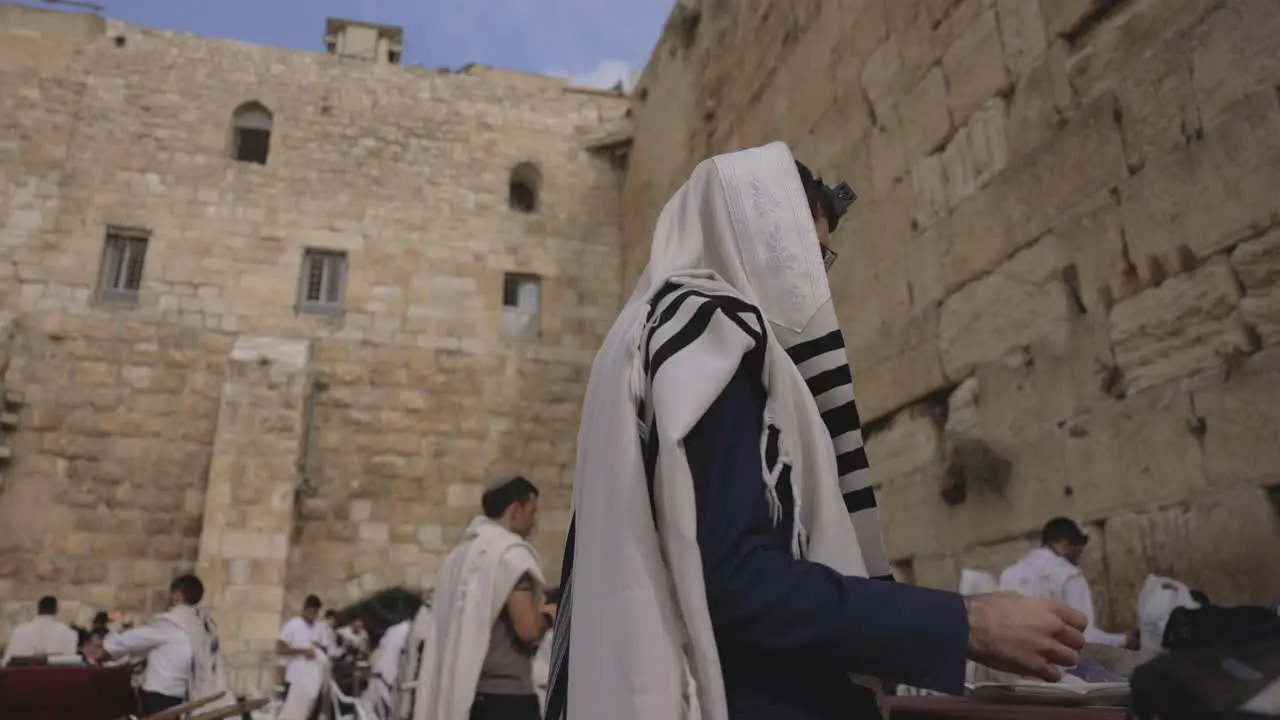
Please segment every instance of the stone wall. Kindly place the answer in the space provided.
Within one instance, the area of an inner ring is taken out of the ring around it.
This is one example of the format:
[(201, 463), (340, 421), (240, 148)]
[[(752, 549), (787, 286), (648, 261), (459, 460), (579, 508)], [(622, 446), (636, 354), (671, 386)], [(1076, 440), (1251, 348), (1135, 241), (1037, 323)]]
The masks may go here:
[(850, 0), (846, 2), (761, 2), (746, 10), (723, 0), (678, 3), (635, 95), (636, 136), (623, 198), (628, 284), (641, 272), (656, 213), (697, 162), (709, 155), (781, 139), (824, 177), (848, 179), (862, 195), (835, 241), (843, 255), (830, 274), (854, 368), (890, 550), (904, 577), (929, 586), (955, 587), (961, 566), (997, 570), (1027, 550), (1034, 531), (1052, 515), (1069, 514), (1090, 525), (1095, 541), (1086, 563), (1105, 620), (1132, 623), (1137, 592), (1147, 572), (1171, 573), (1227, 603), (1280, 598), (1280, 526), (1275, 499), (1280, 480), (1280, 124), (1280, 66), (1271, 47), (1280, 27), (1280, 4), (1268, 0)]
[[(0, 387), (24, 394), (19, 428), (4, 438), (14, 453), (0, 486), (0, 639), (47, 591), (59, 594), (73, 620), (105, 607), (139, 615), (162, 608), (169, 578), (200, 563), (214, 581), (210, 601), (235, 603), (221, 583), (247, 575), (256, 586), (278, 582), (284, 613), (313, 591), (335, 606), (389, 584), (430, 584), (442, 555), (477, 511), (480, 489), (497, 475), (522, 472), (544, 489), (541, 530), (534, 538), (555, 578), (566, 522), (580, 400), (593, 354), (617, 311), (621, 276), (618, 173), (611, 162), (584, 149), (584, 137), (624, 113), (625, 99), (513, 73), (444, 74), (105, 23), (94, 33), (81, 17), (0, 6), (0, 314), (9, 319), (0, 347), (7, 366)], [(235, 392), (277, 392), (243, 387), (249, 370), (233, 353), (254, 337), (309, 345), (305, 387), (287, 386), (309, 399), (304, 428), (295, 412), (245, 419)], [(149, 237), (139, 299), (135, 306), (99, 301), (96, 292), (107, 227), (143, 230)], [(343, 313), (337, 318), (298, 314), (300, 266), (305, 248), (345, 252), (349, 268)], [(530, 273), (541, 277), (541, 333), (530, 341), (503, 335), (504, 273)], [(235, 162), (230, 155), (233, 111), (253, 100), (273, 114), (267, 164)], [(257, 522), (249, 506), (270, 500), (269, 520), (292, 523), (260, 529), (286, 535), (277, 567), (237, 562), (263, 549), (235, 534), (236, 523)], [(538, 208), (528, 215), (508, 207), (508, 176), (521, 162), (536, 165)], [(253, 444), (250, 431), (306, 434), (299, 459), (288, 442)], [(246, 450), (271, 446), (281, 456), (260, 460)]]

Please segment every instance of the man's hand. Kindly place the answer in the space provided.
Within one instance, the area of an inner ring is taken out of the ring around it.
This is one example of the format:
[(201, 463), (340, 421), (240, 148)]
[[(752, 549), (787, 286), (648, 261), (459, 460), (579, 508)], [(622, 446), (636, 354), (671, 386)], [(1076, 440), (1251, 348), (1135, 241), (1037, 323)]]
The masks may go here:
[(1014, 593), (1001, 592), (965, 598), (970, 622), (969, 658), (997, 670), (1036, 677), (1052, 682), (1060, 681), (1062, 674), (1060, 667), (1076, 666), (1084, 641), (1083, 632), (1088, 621), (1083, 614), (1060, 603), (1048, 599), (1027, 597)]
[(297, 654), (305, 658), (310, 659), (314, 659), (316, 655), (316, 649), (313, 647), (306, 647), (304, 648), (298, 648)]

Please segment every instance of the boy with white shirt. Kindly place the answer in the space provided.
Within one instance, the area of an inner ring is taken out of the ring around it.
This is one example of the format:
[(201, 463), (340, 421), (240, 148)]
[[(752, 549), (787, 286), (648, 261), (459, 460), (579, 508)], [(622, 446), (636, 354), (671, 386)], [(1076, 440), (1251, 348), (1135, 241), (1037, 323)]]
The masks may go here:
[(309, 717), (314, 709), (322, 688), (322, 683), (317, 681), (312, 661), (324, 655), (328, 626), (318, 621), (323, 602), (315, 595), (309, 595), (304, 602), (301, 614), (286, 621), (276, 642), (276, 654), (282, 659), (285, 669), (285, 696), (279, 718)]

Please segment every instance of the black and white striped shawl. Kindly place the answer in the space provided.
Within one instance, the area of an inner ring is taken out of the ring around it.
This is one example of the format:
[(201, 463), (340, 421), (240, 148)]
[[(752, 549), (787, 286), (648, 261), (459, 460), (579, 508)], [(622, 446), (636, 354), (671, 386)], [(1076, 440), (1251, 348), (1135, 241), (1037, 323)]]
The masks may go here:
[[(796, 364), (816, 402), (835, 449), (840, 488), (852, 523), (856, 526), (869, 524), (878, 537), (879, 529), (874, 491), (870, 485), (869, 468), (842, 334), (838, 327), (816, 338), (797, 341), (784, 348), (789, 358)], [(761, 367), (769, 337), (761, 310), (735, 296), (715, 293), (669, 282), (651, 300), (642, 340), (644, 381), (647, 387), (670, 359), (697, 342), (717, 316), (727, 318), (752, 340), (753, 348), (742, 360), (750, 366)], [(576, 546), (576, 516), (571, 516), (563, 559), (561, 595), (550, 662), (545, 717), (549, 720), (565, 720), (568, 691), (568, 668), (574, 593), (574, 561)], [(637, 420), (649, 489), (651, 508), (654, 501), (653, 484), (658, 453), (656, 429), (652, 423), (653, 411), (643, 399), (637, 406)], [(894, 580), (884, 555), (866, 557), (868, 571), (875, 580)], [(776, 445), (765, 454), (776, 454)]]

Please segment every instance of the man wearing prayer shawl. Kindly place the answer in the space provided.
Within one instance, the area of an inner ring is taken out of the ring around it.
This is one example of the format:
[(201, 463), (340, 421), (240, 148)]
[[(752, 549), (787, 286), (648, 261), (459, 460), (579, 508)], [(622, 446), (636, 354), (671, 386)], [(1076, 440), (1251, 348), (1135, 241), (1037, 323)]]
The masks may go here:
[(170, 584), (170, 608), (146, 625), (107, 636), (100, 647), (89, 659), (103, 664), (125, 658), (146, 660), (139, 700), (143, 715), (154, 714), (192, 700), (222, 694), (217, 700), (201, 709), (207, 711), (233, 706), (238, 700), (228, 690), (216, 624), (210, 615), (197, 607), (204, 594), (204, 584), (194, 575), (183, 575)]
[(827, 238), (855, 197), (846, 184), (829, 189), (794, 160), (786, 144), (775, 143), (703, 161), (659, 215), (648, 266), (594, 362), (581, 421), (572, 514), (568, 530), (546, 708), (548, 720), (706, 720), (879, 718), (874, 693), (850, 680), (854, 674), (955, 693), (962, 692), (966, 656), (1004, 670), (1060, 678), (1058, 666), (1075, 664), (1084, 618), (1053, 601), (1000, 593), (972, 597), (893, 583), (881, 536), (846, 354), (825, 271), (835, 259)]
[(444, 561), (435, 588), (431, 616), (433, 623), (423, 648), (413, 711), (413, 720), (541, 720), (532, 672), (533, 656), (555, 613), (543, 603), (545, 585), (538, 555), (527, 539), (536, 525), (538, 490), (528, 479), (517, 477), (496, 482), (481, 497), (484, 515), (473, 520), (460, 542)]

